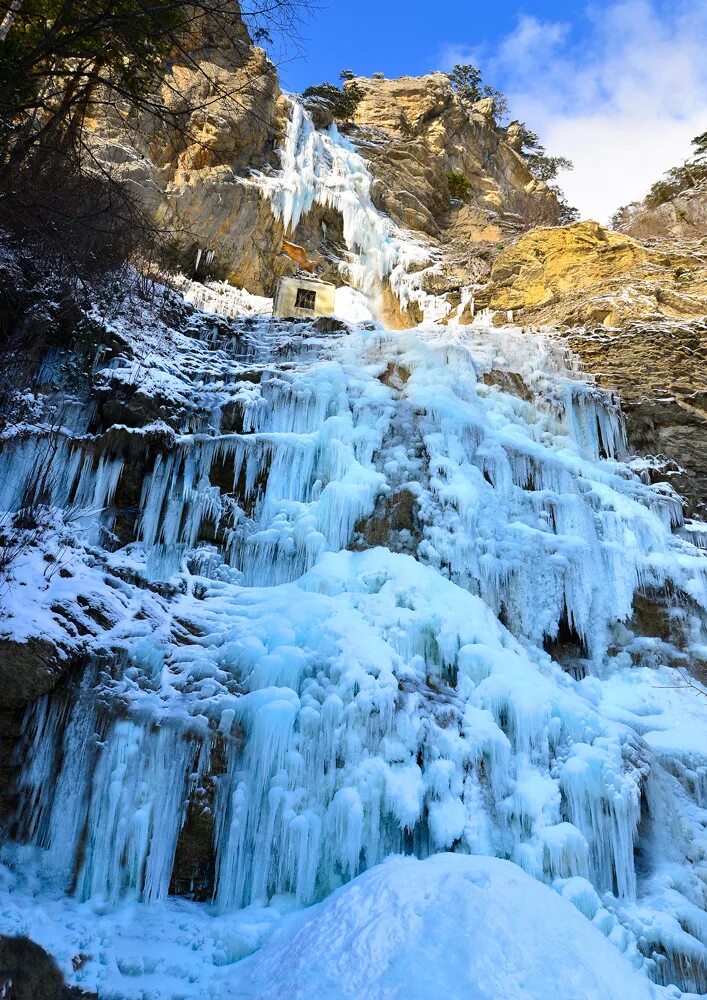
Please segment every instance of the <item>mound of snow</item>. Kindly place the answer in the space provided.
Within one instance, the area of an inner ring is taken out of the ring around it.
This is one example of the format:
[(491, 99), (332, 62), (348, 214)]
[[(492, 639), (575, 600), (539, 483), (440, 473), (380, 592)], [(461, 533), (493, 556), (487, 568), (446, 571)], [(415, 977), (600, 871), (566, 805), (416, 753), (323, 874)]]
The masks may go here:
[(297, 918), (295, 930), (289, 920), (256, 955), (246, 961), (251, 986), (232, 995), (256, 1000), (313, 1000), (506, 1000), (649, 1000), (663, 993), (633, 969), (629, 961), (571, 904), (510, 862), (488, 857), (441, 854), (423, 861), (400, 857), (373, 868)]
[(365, 322), (374, 320), (369, 301), (362, 293), (348, 286), (343, 286), (336, 289), (335, 296), (335, 309), (337, 317), (352, 322)]

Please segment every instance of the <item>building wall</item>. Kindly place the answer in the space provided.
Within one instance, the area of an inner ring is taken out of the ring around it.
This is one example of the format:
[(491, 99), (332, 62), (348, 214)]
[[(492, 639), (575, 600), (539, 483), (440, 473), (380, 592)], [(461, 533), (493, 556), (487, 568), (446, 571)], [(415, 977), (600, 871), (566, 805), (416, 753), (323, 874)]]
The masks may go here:
[[(335, 285), (313, 279), (298, 278), (286, 276), (279, 280), (276, 292), (273, 309), (273, 315), (277, 317), (307, 317), (323, 315), (333, 315), (335, 311)], [(295, 304), (298, 289), (307, 289), (316, 292), (315, 308), (311, 309), (298, 308)]]

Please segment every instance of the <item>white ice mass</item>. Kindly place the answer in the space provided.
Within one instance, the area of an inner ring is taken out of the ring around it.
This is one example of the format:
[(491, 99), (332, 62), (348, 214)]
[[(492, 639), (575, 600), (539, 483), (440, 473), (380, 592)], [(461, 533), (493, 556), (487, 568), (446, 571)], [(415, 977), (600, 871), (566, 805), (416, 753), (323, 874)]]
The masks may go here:
[[(6, 442), (0, 456), (2, 509), (19, 508), (43, 466), (43, 500), (61, 522), (64, 573), (46, 573), (39, 549), (19, 564), (0, 630), (15, 637), (43, 634), (82, 649), (90, 666), (27, 712), (19, 817), (0, 867), (0, 933), (27, 933), (55, 955), (70, 981), (112, 1000), (238, 997), (398, 999), (675, 997), (707, 991), (707, 691), (684, 684), (677, 666), (707, 657), (707, 555), (670, 488), (649, 486), (631, 464), (618, 402), (582, 377), (558, 340), (520, 329), (430, 324), (395, 333), (367, 320), (340, 332), (262, 318), (249, 299), (242, 319), (193, 318), (190, 330), (175, 330), (133, 308), (112, 321), (121, 348), (97, 364), (95, 382), (104, 399), (130, 393), (151, 403), (152, 423), (93, 432), (91, 408), (62, 403), (60, 433), (47, 453), (47, 427), (29, 426)], [(280, 176), (261, 179), (281, 216), (292, 222), (317, 198), (342, 211), (357, 287), (367, 293), (404, 261), (405, 237), (372, 207), (365, 162), (345, 140), (316, 132), (296, 105)], [(670, 594), (670, 619), (684, 637), (680, 647), (636, 630), (635, 595)], [(213, 867), (180, 884), (174, 865), (197, 812), (207, 829)], [(214, 288), (199, 302), (214, 313), (225, 293)], [(132, 521), (124, 511), (134, 489)]]

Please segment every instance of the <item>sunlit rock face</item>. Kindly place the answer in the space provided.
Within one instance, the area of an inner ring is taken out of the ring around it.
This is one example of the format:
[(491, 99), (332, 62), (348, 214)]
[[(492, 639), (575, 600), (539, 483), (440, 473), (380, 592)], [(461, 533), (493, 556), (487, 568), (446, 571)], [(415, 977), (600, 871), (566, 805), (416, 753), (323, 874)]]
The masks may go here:
[[(293, 236), (313, 254), (322, 254), (333, 268), (328, 278), (335, 278), (343, 250), (348, 249), (340, 206), (313, 201), (293, 226), (273, 213), (258, 176), (272, 177), (287, 164), (290, 103), (280, 89), (277, 70), (264, 51), (253, 44), (236, 4), (229, 32), (214, 28), (207, 17), (198, 18), (184, 49), (165, 64), (163, 84), (154, 101), (165, 106), (165, 119), (181, 123), (176, 127), (127, 106), (111, 111), (101, 106), (90, 123), (92, 153), (118, 179), (125, 180), (148, 208), (160, 229), (171, 235), (170, 264), (191, 269), (200, 248), (214, 253), (210, 274), (259, 295), (272, 295), (279, 276), (293, 269), (281, 252), (283, 237)], [(559, 213), (557, 200), (545, 184), (536, 180), (482, 101), (473, 110), (461, 105), (444, 73), (391, 81), (357, 80), (365, 96), (346, 131), (372, 168), (372, 201), (398, 225), (447, 249), (453, 239), (459, 258), (467, 258), (468, 242), (492, 245), (501, 238), (503, 226), (522, 227), (555, 221)], [(450, 197), (448, 172), (465, 177), (470, 194), (461, 202)], [(458, 287), (463, 277), (457, 265), (449, 262), (447, 288)], [(334, 123), (330, 114), (316, 123), (324, 137)]]
[(704, 315), (707, 310), (707, 270), (700, 258), (678, 247), (647, 247), (626, 235), (606, 229), (591, 220), (564, 227), (534, 229), (504, 250), (494, 263), (490, 281), (479, 300), (497, 310), (513, 310), (516, 317), (534, 325), (599, 326), (615, 327), (638, 321), (660, 321), (666, 319), (690, 319)]
[[(433, 236), (477, 242), (498, 241), (505, 217), (530, 225), (554, 222), (560, 213), (554, 195), (532, 176), (522, 156), (510, 144), (504, 130), (494, 124), (492, 103), (488, 98), (469, 109), (457, 98), (445, 73), (436, 73), (421, 77), (403, 77), (388, 80), (358, 78), (349, 85), (359, 88), (363, 95), (353, 118), (358, 128), (351, 134), (369, 160), (374, 179), (373, 194), (376, 204), (401, 226)], [(450, 202), (448, 172), (464, 176), (470, 189), (464, 202)]]
[(286, 258), (280, 258), (283, 232), (257, 187), (250, 182), (251, 170), (275, 168), (288, 114), (288, 105), (280, 90), (276, 69), (262, 48), (253, 45), (236, 3), (226, 32), (222, 15), (216, 28), (206, 15), (195, 19), (191, 37), (166, 65), (161, 89), (154, 102), (166, 109), (160, 117), (125, 106), (105, 109), (90, 123), (92, 148), (99, 161), (117, 178), (128, 182), (130, 191), (138, 196), (150, 211), (160, 231), (167, 233), (179, 266), (186, 270), (194, 267), (198, 248), (214, 253), (211, 273), (253, 293), (272, 295), (278, 276), (286, 270)]
[(652, 474), (668, 480), (686, 499), (688, 513), (703, 512), (707, 501), (707, 481), (704, 474), (707, 451), (707, 412), (704, 407), (707, 390), (707, 340), (704, 317), (707, 312), (707, 271), (696, 247), (665, 242), (644, 245), (621, 233), (609, 231), (591, 221), (557, 229), (537, 229), (522, 237), (495, 260), (487, 287), (476, 293), (476, 303), (498, 309), (497, 322), (504, 320), (509, 309), (517, 322), (564, 328), (568, 344), (604, 388), (618, 390), (628, 417), (629, 436), (636, 450), (661, 459), (662, 473), (656, 468)]

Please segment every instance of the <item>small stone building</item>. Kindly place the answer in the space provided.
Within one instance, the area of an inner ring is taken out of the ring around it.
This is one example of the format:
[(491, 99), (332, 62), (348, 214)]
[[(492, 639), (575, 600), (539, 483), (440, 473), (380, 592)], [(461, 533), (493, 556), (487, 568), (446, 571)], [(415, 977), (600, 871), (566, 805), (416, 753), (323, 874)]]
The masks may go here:
[(279, 279), (274, 300), (273, 313), (274, 317), (311, 317), (335, 314), (335, 285), (310, 277), (285, 276)]

